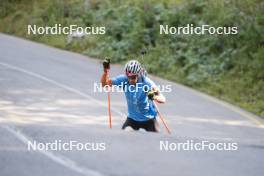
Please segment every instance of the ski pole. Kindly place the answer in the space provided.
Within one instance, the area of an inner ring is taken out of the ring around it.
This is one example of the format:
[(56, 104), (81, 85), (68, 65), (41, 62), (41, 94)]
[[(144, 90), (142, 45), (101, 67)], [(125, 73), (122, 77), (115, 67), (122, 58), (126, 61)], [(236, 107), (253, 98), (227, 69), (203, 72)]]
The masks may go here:
[[(108, 98), (108, 110), (109, 120), (108, 118), (109, 123), (109, 127), (111, 130), (112, 126), (112, 119), (111, 110), (111, 106), (110, 91), (110, 86), (108, 87), (109, 89), (107, 94)], [(110, 62), (110, 59), (109, 58), (105, 58), (105, 60), (103, 62), (104, 70), (106, 73), (106, 80), (109, 80)]]
[[(157, 111), (158, 115), (160, 118), (163, 124), (166, 129), (166, 131), (169, 133), (167, 134), (171, 134), (171, 132), (163, 117), (160, 112), (157, 105), (156, 104), (154, 100), (153, 103)], [(141, 58), (143, 64), (144, 56), (144, 55), (148, 54), (147, 53), (145, 49), (142, 49), (140, 53), (141, 53)]]
[(158, 107), (154, 101), (153, 102), (153, 103), (161, 120), (164, 126), (165, 127), (168, 134), (171, 134), (171, 132), (163, 117), (160, 112), (158, 108)]
[(112, 119), (111, 110), (110, 97), (110, 89), (108, 92), (108, 107), (109, 121), (109, 127), (111, 130), (112, 126)]

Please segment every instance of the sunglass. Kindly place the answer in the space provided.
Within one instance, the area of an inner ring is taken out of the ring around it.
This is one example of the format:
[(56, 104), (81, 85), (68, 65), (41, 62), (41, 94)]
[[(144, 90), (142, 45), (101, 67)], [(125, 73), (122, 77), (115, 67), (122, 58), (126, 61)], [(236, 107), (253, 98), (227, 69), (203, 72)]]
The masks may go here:
[(132, 75), (134, 76), (128, 76), (128, 79), (131, 80), (135, 80), (137, 77), (137, 75)]

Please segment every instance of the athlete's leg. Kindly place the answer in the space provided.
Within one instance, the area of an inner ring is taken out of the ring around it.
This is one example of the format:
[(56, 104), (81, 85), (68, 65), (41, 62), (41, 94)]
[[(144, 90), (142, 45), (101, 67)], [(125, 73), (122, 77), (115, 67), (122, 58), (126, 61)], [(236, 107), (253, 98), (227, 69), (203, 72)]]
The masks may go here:
[(134, 130), (139, 130), (139, 127), (137, 122), (132, 119), (127, 117), (127, 118), (122, 127), (123, 130), (128, 126), (132, 127)]
[(149, 120), (144, 122), (143, 126), (142, 124), (142, 128), (143, 128), (147, 131), (155, 132), (159, 132), (157, 120), (155, 119), (151, 119)]

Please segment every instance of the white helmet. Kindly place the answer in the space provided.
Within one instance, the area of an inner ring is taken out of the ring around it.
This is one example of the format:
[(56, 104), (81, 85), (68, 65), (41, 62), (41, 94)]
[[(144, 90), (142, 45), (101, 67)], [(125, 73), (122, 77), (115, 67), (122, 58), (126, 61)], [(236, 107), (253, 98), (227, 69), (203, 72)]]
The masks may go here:
[(142, 68), (140, 63), (136, 60), (131, 60), (126, 64), (125, 68), (125, 72), (127, 76), (130, 76), (135, 75), (140, 76), (143, 69)]

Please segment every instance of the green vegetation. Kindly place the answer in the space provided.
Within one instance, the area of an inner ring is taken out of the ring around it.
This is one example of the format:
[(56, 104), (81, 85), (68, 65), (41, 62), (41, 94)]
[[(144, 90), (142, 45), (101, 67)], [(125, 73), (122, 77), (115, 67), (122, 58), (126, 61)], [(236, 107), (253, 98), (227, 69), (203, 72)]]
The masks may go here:
[[(1, 0), (0, 5), (0, 31), (24, 37), (36, 41), (100, 58), (107, 56), (112, 58), (114, 62), (123, 63), (132, 58), (137, 58), (141, 49), (145, 48), (149, 51), (143, 61), (150, 73), (175, 81), (179, 82), (215, 96), (237, 105), (259, 115), (264, 117), (264, 19), (264, 2), (260, 0), (191, 0), (187, 2), (183, 1), (155, 0), (130, 0), (126, 1), (116, 0), (105, 1), (93, 0), (88, 1), (82, 0), (45, 0), (41, 1), (33, 0)], [(72, 45), (66, 46), (66, 35), (53, 36), (49, 35), (27, 35), (27, 25), (31, 24), (53, 26), (56, 22), (66, 26), (73, 24), (84, 26), (106, 26), (106, 35), (87, 36), (81, 45), (79, 41), (74, 41)], [(234, 35), (159, 35), (159, 24), (166, 24), (173, 26), (185, 26), (189, 23), (197, 26), (208, 24), (212, 26), (238, 26), (240, 34)]]

